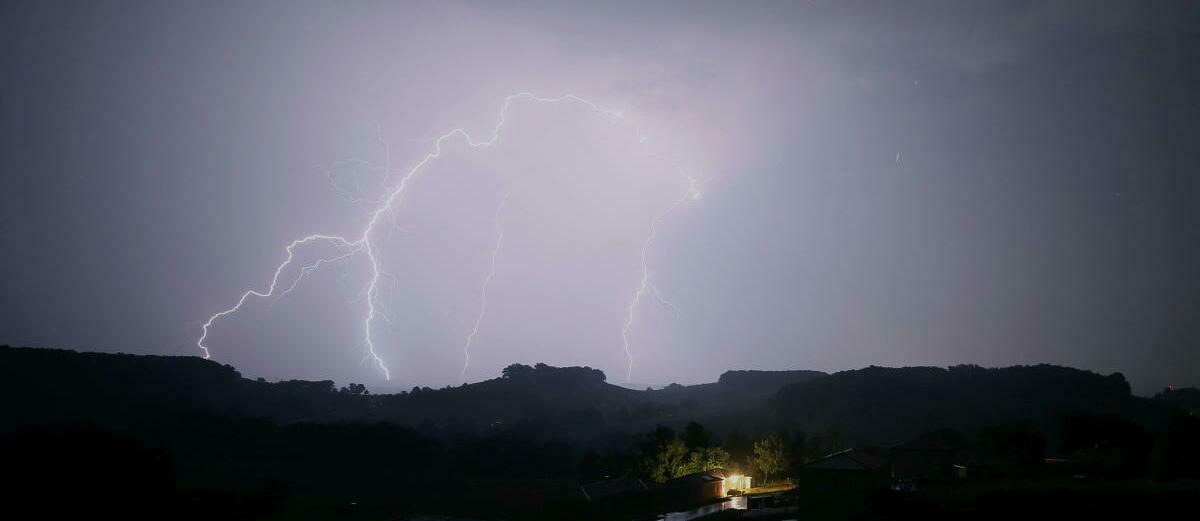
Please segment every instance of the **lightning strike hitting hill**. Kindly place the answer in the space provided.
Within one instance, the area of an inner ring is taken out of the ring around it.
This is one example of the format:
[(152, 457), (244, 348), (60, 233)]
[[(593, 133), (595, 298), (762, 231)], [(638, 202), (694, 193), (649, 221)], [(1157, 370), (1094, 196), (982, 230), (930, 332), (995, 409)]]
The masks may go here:
[(500, 214), (512, 193), (508, 191), (502, 199), (495, 212), (493, 222), (496, 238), (495, 246), (491, 254), (490, 267), (489, 272), (482, 282), (480, 292), (480, 308), (471, 331), (466, 337), (464, 347), (464, 364), (459, 379), (464, 379), (470, 363), (470, 349), (474, 338), (477, 334), (481, 323), (486, 313), (487, 307), (487, 289), (496, 272), (496, 261), (504, 238), (503, 231), (500, 221)]
[[(686, 201), (688, 194), (677, 200), (663, 212), (654, 218), (649, 225), (649, 231), (640, 252), (641, 268), (642, 274), (639, 282), (639, 286), (627, 308), (627, 318), (621, 333), (622, 342), (628, 362), (627, 373), (627, 382), (631, 381), (633, 359), (628, 336), (630, 330), (634, 322), (636, 309), (643, 295), (649, 291), (661, 301), (666, 302), (650, 284), (650, 271), (646, 258), (647, 252), (657, 233), (656, 227), (660, 220)], [(671, 303), (669, 306), (674, 310), (678, 309)], [(689, 194), (694, 194), (694, 191), (689, 191)]]
[[(197, 342), (206, 359), (212, 355), (209, 346), (205, 345), (209, 330), (217, 319), (238, 311), (250, 297), (278, 299), (294, 289), (305, 276), (326, 264), (346, 260), (358, 254), (366, 255), (371, 272), (365, 293), (368, 310), (362, 324), (367, 353), (365, 359), (373, 359), (389, 381), (391, 372), (375, 348), (373, 335), (376, 319), (390, 320), (380, 308), (385, 307), (379, 296), (381, 279), (393, 277), (383, 270), (376, 250), (373, 235), (382, 217), (398, 203), (409, 181), (425, 166), (442, 154), (443, 142), (459, 136), (472, 148), (490, 147), (497, 141), (504, 126), (509, 109), (516, 100), (528, 100), (539, 103), (578, 103), (597, 113), (611, 117), (624, 118), (623, 112), (604, 109), (589, 101), (574, 95), (545, 98), (525, 92), (507, 96), (499, 113), (498, 121), (487, 140), (477, 141), (465, 130), (457, 128), (444, 133), (435, 141), (434, 149), (405, 173), (370, 214), (370, 218), (361, 233), (354, 239), (333, 235), (313, 234), (294, 241), (285, 248), (286, 258), (276, 268), (270, 283), (265, 292), (252, 289), (245, 291), (235, 305), (212, 315), (202, 326), (202, 333)], [(627, 318), (621, 332), (623, 346), (628, 362), (627, 379), (631, 378), (633, 362), (628, 336), (636, 315), (636, 308), (642, 297), (648, 291), (661, 300), (657, 292), (650, 284), (650, 271), (646, 259), (647, 251), (654, 239), (658, 222), (688, 199), (697, 199), (700, 195), (695, 178), (683, 173), (673, 161), (672, 164), (689, 183), (688, 191), (650, 222), (648, 233), (641, 250), (641, 274), (640, 283), (627, 308)], [(294, 262), (296, 248), (302, 245), (323, 241), (336, 247), (336, 254), (318, 259), (299, 268), (296, 278), (278, 294), (280, 277)], [(465, 339), (463, 376), (469, 363), (470, 348), (486, 310), (486, 288), (495, 274), (495, 259), (503, 238), (498, 220), (503, 201), (496, 213), (497, 244), (493, 252), (491, 270), (481, 285), (481, 308), (473, 328)], [(639, 142), (646, 145), (646, 136), (639, 131)]]

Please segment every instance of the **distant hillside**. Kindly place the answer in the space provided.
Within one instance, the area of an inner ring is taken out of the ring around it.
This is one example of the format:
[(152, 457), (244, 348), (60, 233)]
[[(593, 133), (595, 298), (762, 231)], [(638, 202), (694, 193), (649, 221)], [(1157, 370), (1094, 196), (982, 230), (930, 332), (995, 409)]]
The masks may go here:
[(460, 421), (508, 423), (520, 418), (560, 414), (565, 411), (598, 408), (609, 409), (634, 403), (643, 393), (605, 384), (603, 373), (589, 368), (553, 368), (541, 365), (525, 374), (440, 390), (426, 388), (389, 395), (368, 395), (362, 387), (337, 389), (332, 381), (269, 381), (244, 379), (233, 367), (194, 357), (182, 357), (75, 352), (67, 350), (0, 346), (0, 394), (21, 397), (7, 408), (0, 426), (88, 421), (102, 425), (119, 427), (154, 416), (203, 414), (270, 419), (280, 423), (349, 421), (353, 420), (388, 421), (404, 424), (436, 423), (450, 417)]
[[(606, 418), (620, 408), (630, 409), (644, 401), (645, 391), (636, 391), (608, 384), (602, 371), (585, 367), (558, 368), (540, 364), (533, 366), (514, 364), (505, 369), (501, 377), (476, 383), (440, 389), (418, 388), (405, 392), (374, 397), (373, 415), (383, 420), (455, 433), (491, 432), (519, 428), (534, 431), (531, 435), (539, 438), (549, 436), (578, 437), (593, 436), (606, 425)], [(652, 408), (648, 415), (656, 414), (659, 408)]]
[(264, 418), (281, 425), (301, 423), (386, 422), (417, 428), (422, 433), (444, 439), (508, 433), (531, 439), (589, 442), (603, 437), (646, 432), (659, 424), (679, 428), (694, 420), (724, 436), (734, 430), (757, 437), (784, 429), (819, 433), (837, 425), (851, 442), (879, 444), (901, 443), (925, 429), (949, 427), (970, 433), (980, 428), (1017, 420), (1031, 420), (1053, 438), (1057, 416), (1067, 412), (1115, 414), (1148, 424), (1170, 407), (1195, 408), (1195, 390), (1167, 391), (1154, 400), (1131, 396), (1128, 384), (1120, 373), (1105, 376), (1077, 369), (1047, 365), (987, 369), (976, 366), (888, 368), (872, 367), (829, 375), (814, 371), (728, 371), (713, 383), (640, 391), (609, 384), (601, 371), (590, 368), (512, 365), (497, 379), (441, 389), (422, 388), (394, 394), (369, 395), (361, 387), (337, 389), (332, 381), (268, 381), (244, 379), (233, 367), (197, 358), (72, 352), (66, 350), (0, 347), (0, 395), (11, 398), (0, 423), (3, 430), (24, 424), (87, 422), (118, 428), (159, 418), (202, 414), (238, 418)]
[(874, 367), (836, 373), (829, 377), (784, 387), (771, 402), (774, 408), (799, 428), (814, 432), (837, 425), (851, 441), (860, 443), (893, 444), (910, 439), (923, 430), (946, 427), (970, 433), (981, 428), (1021, 420), (1031, 420), (1054, 439), (1059, 417), (1066, 413), (1115, 414), (1148, 424), (1160, 416), (1165, 403), (1133, 396), (1124, 377), (1119, 373), (1104, 376), (1088, 371), (1050, 365), (985, 368), (969, 364), (947, 368), (927, 367), (886, 368)]
[(781, 426), (774, 412), (769, 406), (769, 399), (787, 385), (807, 382), (826, 377), (826, 373), (804, 370), (780, 371), (734, 370), (721, 374), (718, 382), (686, 386), (675, 384), (648, 393), (648, 397), (656, 403), (675, 405), (674, 409), (657, 421), (666, 424), (681, 425), (689, 421), (697, 421), (720, 433), (727, 433), (735, 429), (745, 434), (767, 433)]
[(743, 430), (765, 429), (772, 422), (763, 422), (763, 417), (772, 413), (766, 408), (767, 400), (786, 384), (808, 381), (826, 374), (813, 371), (734, 371), (723, 374), (719, 382), (686, 386), (675, 384), (656, 390), (634, 390), (607, 383), (603, 372), (585, 367), (558, 368), (540, 364), (532, 367), (514, 363), (504, 370), (502, 377), (482, 382), (437, 390), (423, 389), (379, 397), (372, 414), (388, 421), (460, 432), (476, 432), (513, 426), (536, 430), (540, 436), (556, 436), (586, 440), (605, 432), (633, 433), (649, 430), (658, 425), (681, 427), (689, 421), (698, 421), (719, 431), (744, 423)]
[(680, 425), (697, 418), (718, 423), (764, 414), (766, 399), (785, 384), (805, 381), (825, 374), (811, 371), (737, 371), (724, 374), (719, 382), (689, 386), (674, 385), (655, 391), (632, 390), (607, 383), (601, 371), (584, 367), (557, 368), (542, 364), (509, 366), (500, 377), (477, 383), (439, 389), (419, 388), (394, 394), (370, 395), (360, 387), (337, 389), (332, 381), (269, 381), (244, 379), (233, 367), (201, 358), (76, 352), (67, 350), (2, 346), (0, 350), (0, 394), (22, 397), (0, 421), (0, 426), (87, 421), (118, 428), (153, 417), (202, 414), (247, 418), (266, 418), (282, 424), (305, 422), (383, 421), (422, 428), (424, 432), (454, 436), (502, 432), (519, 429), (528, 437), (586, 439), (608, 432), (627, 433), (648, 430), (659, 424)]
[(1154, 396), (1156, 400), (1160, 400), (1171, 405), (1194, 414), (1200, 414), (1200, 388), (1183, 388), (1169, 387)]
[(720, 375), (718, 383), (723, 386), (744, 386), (765, 389), (773, 387), (778, 388), (787, 385), (807, 381), (826, 376), (824, 372), (806, 370), (765, 371), (759, 370), (730, 370)]

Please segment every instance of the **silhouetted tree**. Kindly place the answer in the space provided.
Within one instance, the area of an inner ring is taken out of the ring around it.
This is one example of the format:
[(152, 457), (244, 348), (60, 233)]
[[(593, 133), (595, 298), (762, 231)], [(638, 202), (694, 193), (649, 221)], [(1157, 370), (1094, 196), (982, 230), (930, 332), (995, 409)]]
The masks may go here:
[(803, 464), (813, 461), (819, 456), (810, 453), (807, 441), (807, 437), (806, 433), (800, 430), (793, 430), (789, 432), (785, 432), (780, 436), (785, 444), (785, 450), (788, 457), (787, 470), (792, 471), (798, 470)]
[(505, 367), (502, 371), (502, 377), (512, 379), (529, 377), (533, 376), (534, 368), (523, 364), (515, 363)]
[(685, 427), (683, 435), (683, 439), (689, 450), (694, 450), (711, 445), (712, 441), (712, 434), (702, 425), (694, 421), (688, 423)]
[(701, 472), (726, 467), (729, 460), (729, 454), (722, 447), (700, 447), (689, 453), (687, 469), (685, 473)]
[(846, 442), (844, 433), (840, 425), (835, 424), (828, 427), (824, 433), (824, 438), (828, 446), (828, 453), (834, 453), (843, 450)]
[(660, 447), (651, 468), (651, 479), (661, 482), (684, 475), (688, 472), (688, 451), (685, 443), (680, 438), (672, 438)]
[(754, 444), (754, 461), (759, 471), (763, 473), (764, 482), (769, 482), (771, 477), (780, 473), (787, 468), (788, 463), (785, 443), (779, 436), (773, 435)]

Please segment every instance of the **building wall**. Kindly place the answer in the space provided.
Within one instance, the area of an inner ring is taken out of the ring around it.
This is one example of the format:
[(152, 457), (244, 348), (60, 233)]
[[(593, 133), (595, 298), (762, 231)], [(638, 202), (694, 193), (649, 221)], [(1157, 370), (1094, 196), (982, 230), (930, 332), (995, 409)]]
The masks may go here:
[(708, 482), (680, 483), (668, 485), (665, 489), (665, 495), (667, 500), (673, 503), (682, 504), (692, 504), (705, 502), (724, 497), (724, 493), (723, 480), (715, 480)]
[(723, 496), (734, 490), (743, 491), (752, 488), (752, 481), (751, 476), (746, 475), (744, 476), (733, 476), (725, 478), (722, 482), (723, 486), (721, 490), (721, 495)]

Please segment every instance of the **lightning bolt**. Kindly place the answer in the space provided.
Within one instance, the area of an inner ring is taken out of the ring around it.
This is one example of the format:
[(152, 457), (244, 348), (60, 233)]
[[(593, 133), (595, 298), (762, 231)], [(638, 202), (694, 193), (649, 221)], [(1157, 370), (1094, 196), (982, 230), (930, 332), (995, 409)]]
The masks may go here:
[(500, 215), (508, 200), (511, 195), (511, 191), (504, 195), (494, 214), (493, 224), (496, 236), (495, 245), (491, 253), (490, 270), (482, 282), (480, 292), (480, 308), (471, 331), (466, 337), (464, 345), (464, 364), (459, 378), (465, 381), (465, 374), (470, 364), (470, 349), (487, 309), (487, 289), (496, 272), (496, 262), (504, 237), (500, 219)]
[[(345, 238), (338, 236), (315, 234), (291, 242), (285, 249), (287, 254), (285, 260), (276, 269), (267, 290), (263, 292), (251, 289), (244, 292), (236, 305), (212, 315), (202, 326), (202, 334), (196, 344), (204, 353), (204, 358), (208, 359), (211, 355), (209, 349), (204, 343), (208, 335), (209, 331), (215, 320), (238, 311), (249, 297), (270, 298), (274, 295), (281, 275), (286, 268), (291, 265), (294, 259), (295, 248), (301, 245), (313, 242), (324, 241), (340, 246), (354, 249), (358, 248), (357, 244), (349, 242)], [(288, 289), (289, 292), (296, 284), (292, 284)], [(300, 277), (303, 277), (304, 272), (302, 268)]]
[(665, 298), (657, 287), (652, 284), (648, 286), (648, 291), (651, 296), (655, 298), (658, 302), (672, 310), (672, 311), (677, 318), (682, 316), (682, 310), (673, 303)]
[[(374, 239), (374, 234), (379, 223), (400, 201), (409, 182), (428, 164), (442, 155), (444, 142), (460, 137), (471, 148), (489, 148), (498, 140), (514, 101), (527, 100), (538, 103), (579, 103), (597, 113), (618, 118), (624, 118), (624, 112), (605, 109), (592, 102), (573, 94), (554, 97), (540, 97), (526, 91), (507, 96), (499, 113), (498, 120), (487, 139), (478, 142), (463, 128), (456, 128), (446, 132), (436, 139), (432, 150), (403, 174), (379, 202), (359, 236), (354, 241), (341, 236), (314, 234), (292, 241), (285, 249), (287, 254), (285, 260), (277, 266), (268, 288), (265, 292), (252, 289), (245, 291), (235, 305), (211, 315), (202, 327), (202, 333), (196, 344), (203, 352), (206, 359), (211, 357), (210, 347), (204, 344), (210, 329), (217, 320), (240, 310), (251, 296), (261, 298), (280, 298), (294, 289), (308, 274), (326, 264), (348, 259), (357, 254), (363, 254), (367, 257), (371, 272), (364, 294), (368, 309), (362, 323), (363, 338), (367, 351), (364, 361), (372, 359), (390, 381), (390, 370), (377, 352), (373, 337), (375, 322), (380, 319), (391, 323), (385, 310), (389, 308), (380, 298), (380, 280), (386, 278), (394, 280), (392, 276), (383, 270)], [(648, 234), (641, 250), (642, 273), (639, 286), (627, 309), (628, 316), (621, 334), (624, 348), (628, 361), (627, 380), (631, 377), (633, 360), (627, 335), (634, 322), (637, 305), (650, 286), (650, 271), (646, 261), (647, 251), (654, 239), (658, 222), (690, 198), (695, 199), (700, 196), (695, 178), (683, 173), (676, 162), (671, 164), (691, 183), (688, 192), (650, 222)], [(312, 263), (301, 267), (296, 278), (276, 297), (280, 277), (294, 262), (296, 248), (302, 245), (323, 240), (339, 248), (338, 255), (321, 258)], [(469, 364), (469, 349), (486, 309), (486, 287), (495, 273), (495, 258), (501, 238), (497, 221), (498, 241), (492, 257), (492, 268), (481, 289), (481, 310), (471, 333), (467, 338), (464, 353)], [(639, 142), (648, 146), (646, 137), (638, 126)], [(384, 168), (391, 175), (390, 150)], [(352, 197), (353, 202), (375, 202), (356, 197)], [(337, 188), (337, 184), (331, 177), (331, 183)], [(358, 186), (359, 195), (364, 192)]]
[(638, 288), (634, 293), (626, 312), (627, 317), (621, 333), (622, 342), (628, 363), (627, 370), (627, 383), (631, 381), (633, 358), (629, 340), (629, 333), (635, 321), (637, 307), (643, 296), (648, 292), (673, 309), (678, 310), (673, 304), (661, 299), (656, 288), (650, 284), (650, 269), (647, 260), (647, 253), (657, 234), (657, 227), (659, 222), (689, 199), (695, 199), (700, 197), (700, 193), (696, 187), (696, 182), (692, 177), (687, 177), (690, 183), (689, 191), (683, 196), (676, 200), (664, 211), (653, 218), (648, 227), (648, 233), (642, 245), (640, 255), (641, 275)]

